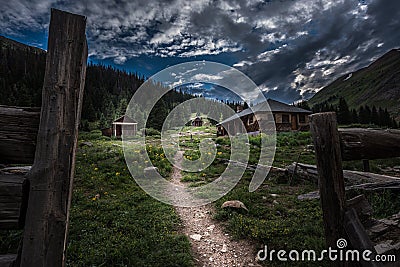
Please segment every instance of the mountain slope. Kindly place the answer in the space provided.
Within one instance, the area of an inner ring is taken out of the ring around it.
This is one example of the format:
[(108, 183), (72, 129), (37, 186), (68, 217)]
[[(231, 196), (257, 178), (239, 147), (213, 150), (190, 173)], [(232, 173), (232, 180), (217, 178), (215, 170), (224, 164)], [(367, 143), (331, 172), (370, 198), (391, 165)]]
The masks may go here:
[(43, 82), (46, 56), (46, 51), (17, 42), (1, 36), (0, 37), (0, 104), (12, 105), (13, 103), (17, 103), (22, 106), (32, 106), (39, 102), (41, 98), (41, 90)]
[(398, 119), (400, 119), (400, 49), (394, 49), (385, 54), (370, 65), (353, 73), (347, 74), (341, 77), (315, 94), (308, 102), (311, 106), (325, 102), (336, 105), (341, 97), (344, 97), (350, 108), (358, 108), (363, 105), (366, 105), (387, 108), (390, 113)]

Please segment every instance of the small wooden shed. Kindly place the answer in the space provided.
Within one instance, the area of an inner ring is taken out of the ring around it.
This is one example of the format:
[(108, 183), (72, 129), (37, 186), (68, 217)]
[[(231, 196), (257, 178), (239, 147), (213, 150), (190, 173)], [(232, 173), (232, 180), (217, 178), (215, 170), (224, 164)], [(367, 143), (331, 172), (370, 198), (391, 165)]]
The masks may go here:
[(133, 119), (126, 115), (125, 115), (116, 119), (112, 124), (112, 136), (114, 137), (121, 138), (122, 134), (123, 132), (125, 136), (135, 136), (137, 132), (137, 122)]
[(197, 127), (201, 127), (203, 125), (203, 121), (201, 117), (196, 117), (196, 118), (192, 120), (192, 126)]

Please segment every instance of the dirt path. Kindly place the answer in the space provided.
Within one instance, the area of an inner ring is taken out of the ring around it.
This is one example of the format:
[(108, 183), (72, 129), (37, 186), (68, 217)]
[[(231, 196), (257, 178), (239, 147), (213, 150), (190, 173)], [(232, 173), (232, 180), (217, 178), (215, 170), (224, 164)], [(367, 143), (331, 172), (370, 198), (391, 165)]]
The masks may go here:
[[(238, 241), (232, 240), (229, 235), (224, 233), (223, 227), (219, 222), (212, 219), (213, 208), (213, 204), (209, 204), (201, 207), (188, 208), (176, 207), (176, 211), (180, 217), (183, 224), (182, 231), (190, 240), (193, 253), (197, 266), (214, 266), (218, 267), (245, 266), (260, 266), (255, 259), (257, 250), (250, 244), (243, 240)], [(182, 176), (180, 168), (174, 167), (171, 178), (173, 183), (183, 186), (186, 186), (181, 181)], [(179, 167), (182, 161), (183, 155), (183, 151), (179, 151), (175, 156), (175, 163)]]

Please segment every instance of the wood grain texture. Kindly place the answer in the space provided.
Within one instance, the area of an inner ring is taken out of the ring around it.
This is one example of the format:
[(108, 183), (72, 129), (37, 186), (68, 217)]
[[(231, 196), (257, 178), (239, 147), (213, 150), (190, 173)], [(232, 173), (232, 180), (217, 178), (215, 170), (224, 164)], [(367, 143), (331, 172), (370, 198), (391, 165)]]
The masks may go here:
[(19, 175), (7, 175), (0, 175), (0, 229), (21, 229), (24, 227), (27, 204), (29, 193), (29, 183), (25, 176)]
[[(346, 211), (344, 219), (344, 225), (347, 236), (351, 244), (351, 248), (357, 250), (361, 253), (367, 249), (373, 253), (368, 257), (373, 260), (377, 254), (371, 241), (364, 227), (360, 221), (358, 217), (357, 213), (352, 207)], [(371, 261), (364, 261), (360, 255), (360, 262), (361, 266), (366, 267), (378, 267), (383, 266), (382, 263)]]
[(87, 18), (58, 10), (52, 9), (49, 34), (45, 76), (42, 97), (41, 117), (37, 141), (34, 164), (28, 176), (31, 184), (27, 215), (27, 223), (25, 228), (23, 240), (22, 255), (20, 259), (20, 266), (65, 266), (65, 257), (66, 241), (75, 162), (75, 155), (85, 79), (86, 74), (87, 46), (85, 32)]
[(0, 267), (12, 267), (13, 265), (13, 263), (17, 256), (16, 254), (7, 254), (3, 255), (0, 255)]
[(339, 129), (342, 156), (342, 160), (384, 159), (387, 158), (400, 157), (400, 130), (380, 130), (368, 129), (350, 128), (348, 129)]
[[(327, 247), (336, 247), (336, 241), (344, 236), (344, 226), (343, 228), (345, 205), (345, 192), (339, 136), (337, 129), (336, 113), (328, 112), (330, 113), (319, 113), (310, 116), (310, 127), (313, 138), (319, 179), (319, 189), (321, 197), (321, 204), (323, 212), (323, 217)], [(342, 263), (337, 263), (339, 267)]]
[(30, 108), (6, 106), (0, 105), (0, 163), (33, 163), (34, 159), (36, 141), (40, 118), (40, 108)]

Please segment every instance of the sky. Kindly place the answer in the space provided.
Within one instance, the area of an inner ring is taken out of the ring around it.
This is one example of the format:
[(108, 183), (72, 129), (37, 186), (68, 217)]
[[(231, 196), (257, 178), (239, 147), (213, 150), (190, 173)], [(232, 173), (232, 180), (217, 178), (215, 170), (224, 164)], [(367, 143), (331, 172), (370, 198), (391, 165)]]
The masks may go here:
[[(137, 72), (148, 77), (167, 67), (184, 62), (206, 60), (225, 64), (241, 71), (252, 79), (267, 96), (288, 103), (309, 98), (316, 92), (336, 79), (367, 65), (391, 49), (400, 47), (400, 0), (274, 0), (222, 1), (194, 0), (190, 1), (176, 0), (155, 1), (143, 0), (54, 0), (0, 0), (0, 34), (24, 43), (46, 49), (51, 7), (87, 16), (87, 34), (89, 49), (89, 61), (111, 65), (120, 69)], [(218, 90), (214, 90), (214, 95), (218, 97)], [(213, 87), (205, 86), (205, 90)]]

